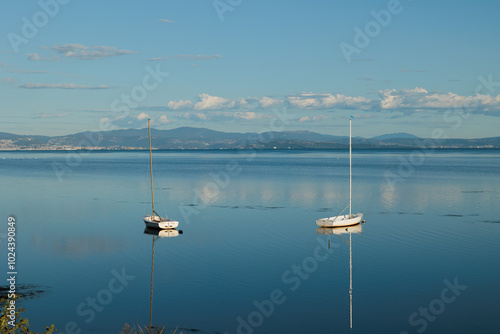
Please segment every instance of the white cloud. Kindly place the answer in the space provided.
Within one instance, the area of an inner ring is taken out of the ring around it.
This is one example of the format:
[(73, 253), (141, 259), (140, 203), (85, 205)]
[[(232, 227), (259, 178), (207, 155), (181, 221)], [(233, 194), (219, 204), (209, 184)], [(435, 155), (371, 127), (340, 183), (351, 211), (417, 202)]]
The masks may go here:
[(27, 54), (29, 60), (36, 61), (40, 61), (41, 59), (40, 55), (38, 53), (35, 53), (31, 54)]
[(201, 94), (198, 96), (199, 102), (194, 104), (194, 110), (208, 110), (229, 109), (240, 108), (245, 106), (249, 103), (245, 99), (241, 98), (234, 99), (230, 99), (214, 96), (207, 94)]
[(162, 115), (159, 119), (159, 123), (164, 124), (169, 123), (170, 121), (167, 117), (166, 115)]
[(322, 121), (328, 119), (328, 117), (324, 115), (318, 115), (311, 117), (307, 116), (301, 117), (298, 121), (302, 123), (305, 122)]
[(223, 98), (221, 97), (211, 96), (207, 94), (200, 94), (199, 97), (200, 101), (195, 104), (194, 107), (195, 110), (205, 110), (209, 109), (210, 110), (223, 108), (228, 103), (229, 99)]
[(203, 120), (208, 120), (209, 118), (207, 114), (203, 113), (184, 112), (176, 115), (176, 117), (181, 118), (198, 121)]
[(108, 117), (103, 117), (105, 118), (102, 118), (98, 121), (101, 123), (110, 123), (114, 120), (113, 119)]
[(159, 19), (159, 21), (167, 23), (175, 23), (175, 21), (167, 19)]
[(203, 120), (207, 120), (208, 118), (206, 114), (202, 113), (195, 113), (195, 115), (198, 119)]
[(208, 115), (203, 113), (198, 113), (186, 112), (179, 115), (180, 117), (195, 120), (201, 120), (205, 121), (208, 120)]
[(188, 100), (168, 101), (167, 107), (172, 110), (224, 110), (228, 109), (243, 110), (263, 108), (269, 108), (283, 103), (283, 100), (267, 97), (255, 98), (249, 97), (232, 99), (209, 95), (210, 94), (202, 93), (204, 94), (199, 94), (195, 102)]
[(394, 89), (388, 90), (382, 90), (379, 92), (380, 100), (381, 109), (433, 109), (452, 108), (460, 106), (469, 97), (462, 96), (452, 93), (429, 93), (426, 89), (419, 87), (412, 89), (404, 89), (399, 91)]
[[(97, 46), (91, 47), (80, 44), (63, 44), (47, 47), (41, 45), (40, 49), (47, 49), (55, 52), (65, 57), (70, 58), (75, 58), (85, 60), (92, 60), (99, 59), (105, 57), (110, 57), (130, 54), (137, 53), (132, 51), (122, 49), (122, 50), (115, 47), (105, 46)], [(32, 54), (39, 58), (38, 54)]]
[[(143, 128), (145, 124), (144, 120), (149, 118), (149, 115), (145, 113), (141, 113), (138, 115), (119, 115), (112, 117), (105, 117), (100, 120), (101, 123), (106, 123), (111, 125), (111, 129), (116, 129), (123, 128), (121, 129), (136, 128)], [(151, 123), (155, 125), (155, 122), (152, 118)]]
[[(486, 95), (464, 96), (452, 93), (430, 92), (420, 86), (415, 88), (399, 90), (393, 89), (380, 90), (377, 98), (371, 99), (360, 96), (349, 96), (342, 94), (318, 93), (303, 93), (286, 96), (282, 99), (265, 96), (261, 97), (229, 98), (215, 96), (205, 93), (201, 94), (194, 100), (187, 100), (169, 101), (167, 105), (169, 110), (175, 110), (211, 112), (210, 116), (226, 116), (215, 112), (232, 112), (233, 117), (237, 117), (245, 119), (256, 119), (259, 114), (245, 114), (244, 112), (262, 111), (263, 115), (268, 115), (267, 109), (283, 104), (293, 110), (323, 110), (334, 111), (338, 110), (385, 111), (396, 113), (407, 114), (412, 112), (435, 111), (462, 108), (467, 108), (473, 112), (500, 116), (500, 95), (494, 96)], [(300, 122), (321, 121), (327, 116), (312, 116), (308, 115), (301, 118)], [(190, 118), (202, 119), (195, 114), (188, 113)]]
[(359, 96), (357, 97), (352, 97), (339, 94), (334, 95), (330, 94), (303, 93), (296, 95), (287, 97), (286, 99), (287, 103), (293, 107), (300, 109), (331, 109), (329, 108), (338, 109), (370, 109), (372, 102), (372, 100)]
[(193, 103), (189, 100), (180, 100), (178, 101), (169, 101), (168, 105), (167, 105), (169, 109), (175, 110), (182, 109), (189, 109), (193, 107)]
[(103, 85), (92, 86), (88, 85), (78, 85), (73, 83), (55, 84), (30, 83), (27, 83), (19, 86), (20, 88), (33, 89), (71, 89), (92, 90), (109, 89), (114, 87)]
[(283, 103), (283, 100), (275, 99), (268, 97), (264, 96), (259, 99), (259, 103), (261, 107), (265, 108)]
[(347, 109), (368, 109), (372, 107), (373, 101), (363, 97), (351, 97), (339, 94), (336, 95), (328, 94), (304, 93), (285, 97), (285, 99), (280, 99), (264, 96), (259, 98), (251, 97), (231, 99), (207, 94), (198, 94), (197, 101), (193, 102), (189, 100), (169, 101), (168, 108), (172, 110), (223, 110), (231, 109), (238, 110), (264, 109), (276, 106), (285, 103), (294, 108), (299, 109), (326, 109), (330, 108)]
[(252, 120), (260, 118), (261, 115), (258, 115), (254, 112), (237, 112), (231, 115), (235, 116), (234, 117), (248, 120)]
[(60, 58), (56, 57), (58, 56), (52, 55), (49, 57), (42, 56), (37, 53), (33, 53), (31, 54), (27, 54), (28, 58), (28, 60), (33, 61), (56, 61)]
[(148, 114), (147, 114), (143, 112), (144, 113), (142, 113), (137, 116), (137, 120), (141, 120), (149, 118)]
[(412, 112), (448, 110), (461, 109), (465, 109), (471, 112), (500, 116), (500, 94), (496, 96), (484, 95), (479, 94), (472, 96), (464, 96), (453, 93), (429, 92), (426, 89), (419, 87), (411, 89), (405, 89), (399, 90), (393, 89), (379, 90), (380, 104), (381, 110), (388, 110)]

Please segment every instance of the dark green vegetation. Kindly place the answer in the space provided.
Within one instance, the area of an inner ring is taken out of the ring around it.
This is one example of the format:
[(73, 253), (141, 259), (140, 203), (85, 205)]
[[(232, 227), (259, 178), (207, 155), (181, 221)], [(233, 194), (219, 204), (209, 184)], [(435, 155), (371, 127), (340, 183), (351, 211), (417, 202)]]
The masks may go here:
[[(12, 299), (4, 298), (7, 296), (3, 295), (0, 299), (0, 306), (2, 310), (2, 313), (0, 317), (0, 333), (11, 334), (38, 334), (38, 332), (34, 332), (30, 330), (29, 326), (29, 319), (23, 318), (22, 313), (26, 311), (24, 308), (20, 307), (19, 303), (21, 300), (20, 296)], [(55, 332), (56, 330), (53, 324), (50, 326), (46, 327), (45, 331), (41, 334), (50, 334)], [(11, 306), (15, 304), (15, 307)]]

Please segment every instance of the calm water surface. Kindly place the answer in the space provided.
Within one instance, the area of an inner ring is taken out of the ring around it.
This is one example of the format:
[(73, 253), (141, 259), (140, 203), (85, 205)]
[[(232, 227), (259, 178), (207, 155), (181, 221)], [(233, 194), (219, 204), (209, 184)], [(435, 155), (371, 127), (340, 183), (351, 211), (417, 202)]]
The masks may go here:
[[(500, 269), (500, 155), (499, 151), (479, 152), (435, 152), (420, 159), (409, 151), (359, 151), (353, 158), (353, 210), (363, 212), (366, 223), (353, 232), (338, 230), (329, 235), (318, 234), (315, 219), (338, 214), (348, 203), (349, 184), (348, 155), (344, 152), (264, 152), (256, 155), (233, 152), (154, 152), (155, 210), (161, 214), (180, 220), (181, 236), (155, 238), (152, 324), (199, 330), (208, 333), (350, 333), (350, 324), (357, 333), (499, 333), (500, 327), (498, 312)], [(80, 157), (70, 153), (2, 152), (0, 156), (1, 205), (4, 222), (10, 214), (17, 218), (17, 246), (18, 284), (30, 284), (45, 292), (23, 302), (27, 316), (36, 330), (52, 322), (64, 333), (119, 333), (125, 323), (148, 325), (150, 318), (150, 297), (153, 236), (144, 232), (142, 216), (150, 211), (149, 159), (146, 152), (91, 153)], [(2, 257), (7, 264), (4, 233), (0, 240)], [(352, 256), (352, 290), (350, 295), (350, 237)]]

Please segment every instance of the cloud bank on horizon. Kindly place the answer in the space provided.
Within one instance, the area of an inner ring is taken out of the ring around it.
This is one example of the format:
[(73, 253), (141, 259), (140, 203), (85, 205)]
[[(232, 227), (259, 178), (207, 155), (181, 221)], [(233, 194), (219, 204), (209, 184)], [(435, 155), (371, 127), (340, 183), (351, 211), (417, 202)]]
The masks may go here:
[(495, 96), (479, 94), (470, 96), (463, 96), (449, 92), (445, 93), (439, 92), (430, 92), (420, 86), (412, 89), (385, 89), (378, 92), (379, 99), (371, 99), (360, 96), (347, 96), (343, 94), (319, 93), (302, 93), (279, 98), (263, 96), (259, 98), (251, 97), (244, 97), (232, 99), (209, 95), (205, 93), (199, 94), (196, 100), (172, 100), (166, 105), (165, 110), (185, 110), (206, 111), (229, 110), (264, 110), (282, 105), (299, 110), (327, 110), (331, 111), (346, 110), (371, 111), (394, 111), (410, 113), (429, 111), (441, 111), (463, 109), (479, 114), (484, 114), (500, 117), (500, 94)]
[[(390, 114), (394, 117), (406, 117), (414, 113), (446, 113), (450, 115), (455, 112), (461, 115), (468, 114), (481, 114), (500, 118), (500, 95), (494, 96), (477, 94), (473, 96), (462, 96), (452, 93), (430, 92), (420, 87), (399, 90), (393, 89), (379, 90), (378, 99), (370, 99), (359, 96), (348, 96), (341, 94), (319, 93), (301, 93), (280, 98), (263, 96), (259, 98), (253, 97), (237, 98), (233, 99), (214, 96), (204, 93), (198, 95), (196, 99), (186, 100), (169, 101), (166, 106), (148, 107), (138, 107), (136, 112), (126, 116), (107, 117), (102, 119), (118, 128), (140, 127), (144, 126), (143, 119), (153, 118), (153, 125), (160, 125), (169, 123), (176, 119), (181, 119), (199, 122), (207, 121), (222, 122), (234, 120), (255, 121), (272, 118), (273, 114), (266, 111), (272, 109), (287, 108), (296, 112), (305, 112), (310, 114), (300, 114), (294, 119), (299, 123), (306, 123), (310, 124), (323, 122), (329, 118), (324, 112), (333, 114), (345, 111), (354, 112), (361, 112), (355, 118), (372, 118), (371, 113), (383, 113)], [(139, 110), (149, 110), (149, 115)], [(323, 112), (323, 114), (312, 114), (316, 111)], [(171, 113), (168, 119), (165, 112)]]

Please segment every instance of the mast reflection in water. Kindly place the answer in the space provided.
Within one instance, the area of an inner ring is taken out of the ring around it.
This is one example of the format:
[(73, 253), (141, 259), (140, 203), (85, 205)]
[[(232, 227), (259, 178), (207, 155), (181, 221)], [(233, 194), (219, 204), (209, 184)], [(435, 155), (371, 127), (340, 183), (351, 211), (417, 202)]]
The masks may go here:
[[(362, 228), (361, 224), (357, 224), (357, 225), (345, 227), (321, 227), (316, 230), (316, 234), (329, 235), (327, 236), (334, 235), (340, 235), (349, 234), (349, 284), (350, 306), (349, 305), (350, 312), (350, 329), (353, 330), (353, 300), (352, 295), (353, 297), (352, 270), (352, 233), (358, 234), (362, 232)], [(328, 244), (330, 247), (330, 239)]]
[(176, 237), (180, 234), (184, 234), (182, 230), (170, 229), (163, 229), (163, 230), (146, 227), (143, 233), (152, 235), (152, 253), (151, 272), (150, 295), (150, 316), (148, 329), (150, 333), (154, 327), (152, 325), (153, 298), (153, 294), (154, 262), (154, 255), (155, 239), (160, 238), (165, 238)]

